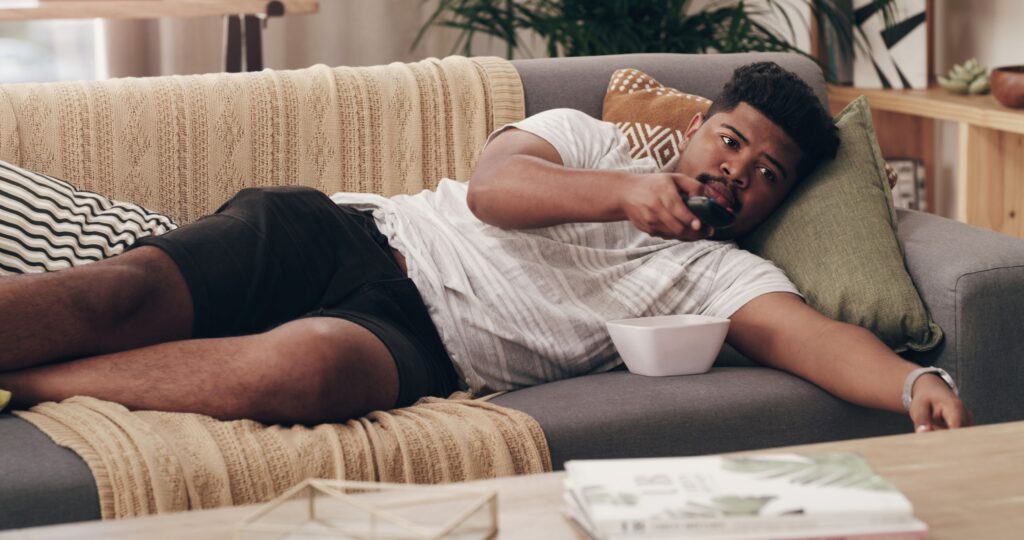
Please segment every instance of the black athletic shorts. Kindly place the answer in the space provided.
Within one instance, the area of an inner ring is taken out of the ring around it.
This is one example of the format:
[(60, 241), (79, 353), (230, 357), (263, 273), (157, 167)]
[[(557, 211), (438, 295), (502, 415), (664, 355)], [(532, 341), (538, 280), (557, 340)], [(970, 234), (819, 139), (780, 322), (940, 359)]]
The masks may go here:
[(258, 333), (302, 317), (325, 316), (347, 319), (369, 330), (387, 346), (396, 364), (400, 383), (397, 407), (407, 406), (424, 396), (446, 396), (458, 389), (457, 375), (418, 291), (399, 266), (385, 237), (378, 231), (371, 214), (337, 204), (319, 190), (297, 187), (244, 189), (209, 216), (162, 235), (142, 238), (133, 247), (152, 245), (164, 250), (177, 264), (190, 290), (194, 308), (192, 338), (236, 336)]

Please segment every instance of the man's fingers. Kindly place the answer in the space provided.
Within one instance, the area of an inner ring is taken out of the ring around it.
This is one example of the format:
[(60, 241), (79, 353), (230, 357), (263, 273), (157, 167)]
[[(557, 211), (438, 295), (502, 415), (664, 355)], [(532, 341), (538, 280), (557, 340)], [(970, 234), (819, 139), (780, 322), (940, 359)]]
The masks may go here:
[(951, 429), (959, 428), (964, 426), (964, 416), (961, 409), (958, 407), (946, 405), (941, 408), (940, 413), (946, 426)]
[(670, 175), (676, 185), (678, 190), (686, 194), (694, 184), (701, 184), (698, 180), (683, 174), (678, 173), (674, 173)]
[[(662, 200), (663, 203), (670, 213), (677, 221), (694, 230), (699, 230), (702, 225), (699, 220), (689, 209), (681, 196), (673, 195), (667, 200)], [(696, 220), (697, 226), (693, 227)]]
[(661, 228), (670, 234), (674, 237), (678, 237), (684, 235), (687, 231), (687, 222), (677, 219), (672, 212), (662, 209), (664, 210), (659, 211), (657, 216), (661, 223)]
[(929, 431), (933, 429), (931, 418), (931, 408), (929, 403), (922, 399), (912, 400), (909, 413), (916, 432)]

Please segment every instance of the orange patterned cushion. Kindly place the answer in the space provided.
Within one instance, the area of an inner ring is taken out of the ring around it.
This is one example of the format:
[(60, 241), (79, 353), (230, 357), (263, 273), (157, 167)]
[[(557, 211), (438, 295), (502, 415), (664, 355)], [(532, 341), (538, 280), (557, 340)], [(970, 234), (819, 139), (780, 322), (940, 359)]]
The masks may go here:
[(626, 136), (634, 159), (652, 157), (661, 168), (678, 154), (679, 145), (686, 128), (695, 114), (706, 112), (712, 102), (703, 97), (685, 93), (675, 89), (665, 87), (653, 78), (638, 70), (628, 68), (616, 71), (612, 76), (604, 101), (602, 119), (615, 124)]

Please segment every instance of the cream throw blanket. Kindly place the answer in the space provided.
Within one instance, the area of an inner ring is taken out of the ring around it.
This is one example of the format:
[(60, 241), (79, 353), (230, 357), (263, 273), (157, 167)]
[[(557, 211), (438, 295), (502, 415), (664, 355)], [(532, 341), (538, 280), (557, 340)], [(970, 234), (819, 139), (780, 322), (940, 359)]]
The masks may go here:
[(143, 411), (131, 412), (117, 404), (86, 397), (73, 397), (59, 404), (46, 403), (17, 414), (81, 456), (93, 472), (97, 485), (103, 519), (263, 502), (271, 499), (306, 478), (425, 483), (447, 482), (551, 471), (550, 456), (544, 435), (536, 422), (526, 414), (478, 400), (425, 398), (412, 407), (377, 413), (343, 424), (323, 424), (311, 428), (267, 426), (248, 420), (224, 422), (196, 414)]
[[(317, 66), (303, 70), (64, 83), (0, 85), (0, 159), (64, 179), (80, 187), (160, 211), (185, 224), (211, 212), (241, 188), (262, 185), (306, 185), (328, 192), (412, 193), (435, 186), (442, 176), (467, 180), (489, 132), (524, 115), (521, 81), (512, 65), (502, 59), (449, 57), (407, 64), (359, 68)], [(82, 397), (41, 405), (20, 415), (84, 458), (96, 478), (104, 519), (269, 500), (306, 477), (409, 482), (445, 482), (551, 470), (550, 456), (540, 427), (528, 415), (479, 401), (427, 399), (408, 409), (376, 413), (343, 425), (283, 428), (248, 422), (221, 422), (199, 415), (129, 411), (115, 404)]]
[(321, 65), (302, 70), (125, 79), (61, 83), (0, 85), (0, 159), (60, 178), (78, 187), (165, 213), (183, 225), (213, 211), (243, 187), (268, 185), (306, 185), (326, 192), (371, 192), (389, 196), (432, 188), (444, 177), (467, 180), (489, 132), (524, 115), (523, 92), (517, 72), (508, 61), (490, 57), (452, 57), (386, 66), (329, 68)]

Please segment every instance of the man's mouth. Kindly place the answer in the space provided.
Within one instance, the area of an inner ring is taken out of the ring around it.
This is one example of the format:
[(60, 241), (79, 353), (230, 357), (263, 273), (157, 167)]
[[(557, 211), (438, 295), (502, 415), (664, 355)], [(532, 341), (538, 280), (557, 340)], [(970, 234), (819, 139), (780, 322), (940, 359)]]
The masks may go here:
[(733, 190), (724, 178), (703, 173), (697, 176), (697, 180), (703, 184), (703, 195), (714, 200), (719, 204), (735, 213), (739, 211), (741, 206)]

